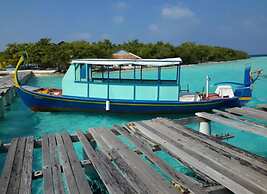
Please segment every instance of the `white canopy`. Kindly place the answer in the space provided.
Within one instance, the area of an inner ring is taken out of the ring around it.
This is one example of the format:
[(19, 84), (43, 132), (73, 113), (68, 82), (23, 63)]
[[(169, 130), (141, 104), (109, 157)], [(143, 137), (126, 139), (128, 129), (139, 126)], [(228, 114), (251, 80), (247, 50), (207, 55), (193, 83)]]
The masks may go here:
[(174, 58), (156, 59), (76, 59), (71, 61), (72, 64), (82, 64), (101, 65), (105, 66), (124, 65), (134, 65), (153, 66), (163, 66), (178, 65), (182, 63), (182, 59), (178, 57), (179, 58)]

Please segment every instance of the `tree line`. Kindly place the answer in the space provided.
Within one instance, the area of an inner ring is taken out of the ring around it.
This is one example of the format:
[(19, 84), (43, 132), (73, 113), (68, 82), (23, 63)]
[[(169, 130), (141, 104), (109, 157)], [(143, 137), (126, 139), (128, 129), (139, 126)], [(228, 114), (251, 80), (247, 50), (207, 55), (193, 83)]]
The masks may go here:
[(64, 42), (64, 41), (57, 43), (52, 42), (50, 38), (43, 38), (38, 41), (33, 43), (14, 43), (8, 44), (3, 52), (0, 52), (0, 68), (3, 68), (11, 64), (15, 66), (22, 52), (26, 50), (29, 57), (28, 63), (37, 65), (41, 68), (57, 68), (60, 70), (66, 70), (71, 59), (84, 58), (111, 58), (112, 53), (122, 49), (133, 53), (143, 58), (162, 58), (181, 57), (184, 64), (193, 64), (214, 61), (221, 61), (241, 59), (248, 58), (248, 53), (241, 51), (227, 48), (197, 44), (192, 42), (185, 42), (178, 46), (175, 46), (169, 43), (161, 42), (161, 41), (154, 43), (143, 43), (136, 40), (129, 41), (121, 44), (113, 44), (110, 40), (106, 40), (95, 42), (80, 41)]

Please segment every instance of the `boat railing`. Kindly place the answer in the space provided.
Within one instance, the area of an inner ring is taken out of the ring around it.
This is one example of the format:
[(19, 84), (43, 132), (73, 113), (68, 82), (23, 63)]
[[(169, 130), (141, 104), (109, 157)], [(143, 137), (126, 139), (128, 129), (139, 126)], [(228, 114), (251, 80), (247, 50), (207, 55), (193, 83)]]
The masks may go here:
[(74, 81), (77, 83), (95, 83), (104, 84), (106, 83), (122, 85), (134, 85), (132, 84), (141, 85), (148, 85), (146, 86), (155, 85), (160, 85), (173, 86), (178, 85), (177, 81), (175, 80), (161, 80), (143, 79), (125, 79), (101, 78), (93, 78), (92, 80), (84, 81)]

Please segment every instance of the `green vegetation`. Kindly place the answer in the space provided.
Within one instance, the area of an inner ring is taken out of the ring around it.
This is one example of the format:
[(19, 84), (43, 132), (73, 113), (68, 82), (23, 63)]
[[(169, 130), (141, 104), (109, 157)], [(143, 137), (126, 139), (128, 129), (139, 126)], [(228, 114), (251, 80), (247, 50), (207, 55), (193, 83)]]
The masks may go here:
[(16, 43), (8, 44), (6, 48), (3, 52), (0, 52), (0, 69), (10, 64), (15, 65), (21, 53), (26, 50), (29, 56), (29, 64), (37, 64), (42, 68), (56, 68), (63, 70), (67, 68), (71, 59), (78, 58), (111, 58), (112, 53), (118, 50), (123, 49), (138, 55), (143, 58), (156, 58), (181, 57), (185, 64), (199, 63), (213, 61), (221, 61), (248, 58), (248, 54), (244, 52), (226, 48), (203, 45), (196, 44), (191, 42), (184, 43), (178, 46), (174, 46), (169, 43), (160, 42), (154, 43), (142, 43), (137, 40), (130, 41), (122, 44), (113, 44), (110, 40), (105, 40), (97, 42), (76, 41), (70, 42), (61, 42), (57, 44), (53, 43), (49, 38), (44, 38), (35, 43)]

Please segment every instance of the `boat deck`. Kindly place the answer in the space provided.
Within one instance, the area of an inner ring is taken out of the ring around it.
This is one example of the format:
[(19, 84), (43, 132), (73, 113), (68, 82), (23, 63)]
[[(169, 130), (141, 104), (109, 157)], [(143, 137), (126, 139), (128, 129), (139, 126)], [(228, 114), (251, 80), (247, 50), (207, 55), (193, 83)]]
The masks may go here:
[[(160, 118), (129, 123), (123, 126), (115, 126), (111, 129), (97, 128), (91, 129), (87, 132), (78, 131), (74, 134), (62, 133), (45, 135), (39, 139), (32, 137), (21, 137), (15, 138), (9, 143), (1, 145), (0, 151), (6, 154), (5, 164), (2, 170), (0, 182), (0, 193), (31, 193), (34, 179), (42, 179), (44, 193), (95, 193), (94, 185), (88, 178), (87, 169), (93, 170), (98, 176), (108, 193), (208, 193), (220, 191), (239, 193), (267, 193), (267, 159), (235, 147), (223, 142), (218, 138), (193, 131), (181, 124), (200, 120), (204, 118), (220, 122), (224, 124), (235, 123), (235, 126), (248, 130), (246, 125), (251, 126), (250, 131), (262, 135), (266, 133), (260, 133), (255, 123), (248, 121), (243, 122), (245, 119), (228, 112), (214, 110), (215, 114), (205, 113), (198, 113), (198, 117), (193, 117), (180, 120), (172, 120)], [(195, 173), (194, 179), (177, 171), (155, 153), (160, 150), (165, 151), (174, 158), (180, 161)], [(42, 168), (34, 171), (32, 167), (35, 160), (35, 152), (38, 148), (42, 152)], [(130, 148), (119, 139), (121, 135), (135, 144), (135, 148)], [(83, 160), (78, 159), (79, 154), (75, 148), (76, 143), (82, 146), (83, 154)], [(164, 178), (161, 173), (165, 174), (169, 179)], [(238, 121), (242, 126), (236, 125)], [(155, 166), (161, 170), (155, 170)], [(267, 115), (263, 110), (262, 114)], [(248, 109), (252, 111), (259, 111)]]

